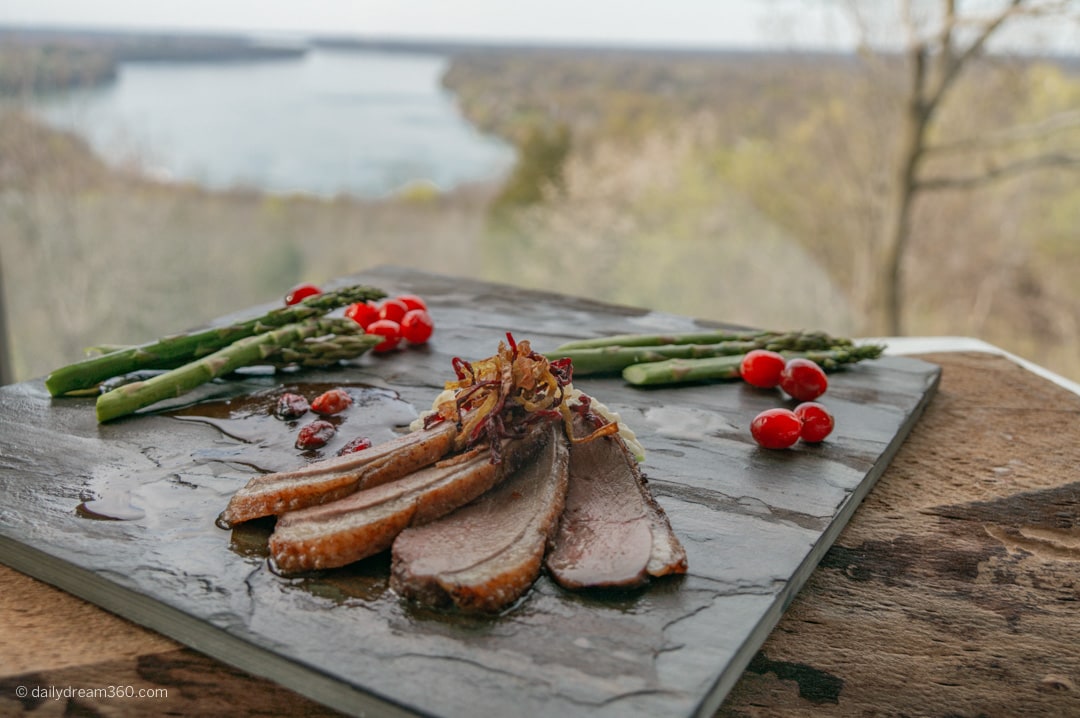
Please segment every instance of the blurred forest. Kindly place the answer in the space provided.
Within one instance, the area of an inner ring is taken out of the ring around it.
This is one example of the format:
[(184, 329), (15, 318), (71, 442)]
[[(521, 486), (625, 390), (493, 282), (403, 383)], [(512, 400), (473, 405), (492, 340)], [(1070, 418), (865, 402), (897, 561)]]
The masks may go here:
[[(79, 83), (78, 67), (109, 77), (109, 58), (89, 63), (85, 48), (12, 49), (0, 54), (0, 84), (9, 98), (0, 110), (0, 259), (14, 379), (31, 378), (79, 357), (85, 345), (141, 342), (256, 303), (276, 300), (296, 281), (319, 282), (384, 263), (526, 285), (769, 329), (812, 328), (865, 337), (884, 333), (874, 303), (880, 301), (872, 252), (886, 206), (908, 70), (902, 56), (869, 59), (859, 55), (488, 48), (455, 52), (444, 81), (469, 119), (484, 130), (513, 140), (519, 161), (509, 177), (439, 193), (423, 185), (382, 200), (269, 195), (242, 188), (221, 193), (148, 179), (137, 166), (109, 167), (78, 138), (47, 128), (20, 109), (18, 98), (51, 83)], [(1078, 380), (1080, 374), (1080, 168), (1063, 164), (921, 195), (913, 209), (911, 242), (903, 259), (906, 334), (977, 336)], [(934, 138), (961, 140), (1080, 111), (1080, 64), (996, 55), (970, 68), (937, 114)], [(947, 153), (932, 158), (933, 167), (950, 173), (993, 172), (1004, 157), (985, 151), (975, 156)], [(1080, 130), (1055, 127), (1023, 139), (1026, 148), (1080, 153)]]

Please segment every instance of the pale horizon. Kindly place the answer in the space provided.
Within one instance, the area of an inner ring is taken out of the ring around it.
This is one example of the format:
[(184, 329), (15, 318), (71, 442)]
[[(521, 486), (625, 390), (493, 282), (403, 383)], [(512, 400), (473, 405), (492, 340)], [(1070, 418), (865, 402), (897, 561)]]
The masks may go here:
[[(313, 0), (302, 5), (289, 0), (161, 0), (149, 3), (126, 0), (6, 0), (0, 4), (0, 27), (45, 29), (161, 33), (223, 33), (298, 39), (327, 35), (394, 41), (535, 45), (609, 46), (669, 49), (844, 51), (855, 49), (860, 35), (852, 18), (839, 4), (818, 0), (669, 0), (663, 3), (627, 3), (614, 0), (556, 0), (510, 3), (499, 0), (458, 0), (452, 4), (436, 0), (367, 0), (360, 2)], [(1035, 22), (1019, 25), (1000, 37), (994, 46), (1000, 50), (1075, 55), (1080, 51), (1080, 22)], [(880, 48), (900, 48), (903, 39), (893, 6), (879, 3), (873, 6), (873, 43)]]
[(463, 0), (450, 4), (429, 0), (406, 2), (383, 0), (355, 3), (322, 0), (299, 6), (293, 3), (250, 0), (135, 3), (124, 0), (111, 0), (90, 5), (76, 0), (8, 0), (0, 6), (0, 26), (51, 29), (183, 33), (227, 33), (303, 37), (333, 35), (394, 40), (488, 43), (755, 49), (763, 48), (850, 49), (853, 37), (851, 28), (834, 8), (792, 0), (758, 0), (734, 3), (723, 0), (674, 0), (661, 4), (627, 4), (608, 0), (551, 0), (543, 4), (507, 3), (490, 0)]

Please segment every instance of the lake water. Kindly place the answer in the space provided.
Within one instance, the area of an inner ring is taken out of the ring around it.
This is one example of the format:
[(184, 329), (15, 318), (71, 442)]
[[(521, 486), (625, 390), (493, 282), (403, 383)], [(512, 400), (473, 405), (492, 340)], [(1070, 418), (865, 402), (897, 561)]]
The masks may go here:
[(239, 185), (275, 192), (304, 192), (326, 196), (342, 193), (368, 197), (382, 196), (416, 180), (428, 180), (445, 189), (466, 182), (490, 179), (507, 172), (514, 159), (513, 149), (499, 139), (481, 134), (462, 117), (453, 98), (439, 83), (449, 59), (436, 55), (312, 50), (300, 59), (226, 63), (125, 63), (116, 81), (108, 86), (59, 94), (40, 101), (35, 109), (52, 124), (83, 134), (103, 157), (115, 163), (134, 161), (156, 177), (194, 182), (215, 189)]

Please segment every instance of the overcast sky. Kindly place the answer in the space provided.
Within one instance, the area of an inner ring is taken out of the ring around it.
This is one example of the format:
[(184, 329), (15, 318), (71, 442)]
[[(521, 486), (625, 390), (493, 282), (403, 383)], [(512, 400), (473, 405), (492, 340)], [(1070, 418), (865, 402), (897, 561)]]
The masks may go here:
[(551, 41), (623, 44), (758, 47), (765, 45), (788, 47), (799, 45), (838, 47), (847, 44), (846, 23), (822, 4), (803, 0), (545, 0), (541, 2), (497, 0), (0, 0), (0, 24), (38, 25), (55, 24), (117, 28), (264, 31), (291, 33), (332, 33), (415, 38)]
[[(855, 35), (841, 3), (827, 0), (0, 0), (0, 25), (57, 25), (125, 29), (264, 32), (301, 35), (321, 33), (398, 38), (704, 47), (851, 49)], [(1080, 23), (1056, 19), (1038, 29), (1016, 28), (1005, 37), (1008, 48), (1076, 53), (1080, 48)], [(898, 3), (869, 0), (857, 6), (866, 14), (876, 16), (877, 40), (896, 46), (900, 24), (895, 14)], [(975, 7), (998, 8), (1004, 0), (976, 1)], [(931, 0), (917, 5), (929, 9), (939, 6)]]

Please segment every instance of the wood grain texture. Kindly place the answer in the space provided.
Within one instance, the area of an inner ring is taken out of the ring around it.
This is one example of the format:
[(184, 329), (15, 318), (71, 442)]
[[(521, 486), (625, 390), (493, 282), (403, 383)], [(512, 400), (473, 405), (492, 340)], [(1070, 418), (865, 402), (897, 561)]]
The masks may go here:
[(944, 367), (938, 395), (891, 465), (784, 616), (716, 716), (830, 716), (875, 715), (963, 716), (1080, 715), (1080, 468), (1080, 399), (1002, 358), (986, 354), (942, 354), (924, 357)]

